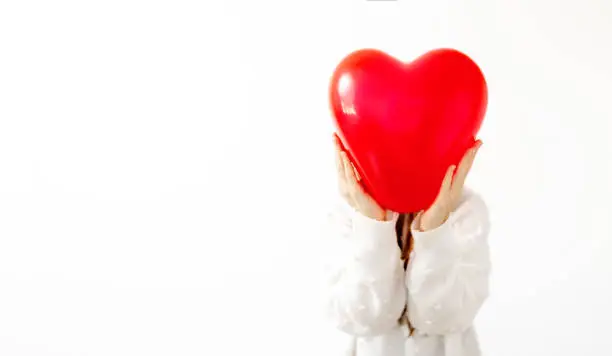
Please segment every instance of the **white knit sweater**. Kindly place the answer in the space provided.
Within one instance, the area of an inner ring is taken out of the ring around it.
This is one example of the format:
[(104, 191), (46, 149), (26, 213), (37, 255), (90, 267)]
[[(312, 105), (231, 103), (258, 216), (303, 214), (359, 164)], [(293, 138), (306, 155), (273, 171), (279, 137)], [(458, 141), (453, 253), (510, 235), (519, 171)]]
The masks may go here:
[[(427, 232), (419, 232), (413, 227), (414, 249), (407, 270), (403, 269), (395, 231), (396, 215), (391, 221), (383, 222), (370, 219), (356, 212), (347, 203), (341, 202), (332, 214), (322, 251), (325, 263), (326, 316), (334, 325), (339, 338), (346, 340), (341, 355), (362, 356), (480, 356), (480, 350), (472, 325), (474, 318), (488, 295), (490, 264), (488, 242), (489, 224), (487, 208), (480, 197), (467, 190), (458, 208), (441, 227)], [(408, 329), (406, 325), (399, 326), (398, 319), (407, 304), (409, 321), (417, 329), (412, 337), (408, 337)]]

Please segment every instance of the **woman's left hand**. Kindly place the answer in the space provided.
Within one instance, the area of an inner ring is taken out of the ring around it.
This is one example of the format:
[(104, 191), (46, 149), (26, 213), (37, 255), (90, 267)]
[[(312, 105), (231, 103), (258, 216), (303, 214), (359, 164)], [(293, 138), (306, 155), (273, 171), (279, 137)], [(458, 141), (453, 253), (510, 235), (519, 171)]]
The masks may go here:
[(426, 231), (434, 229), (440, 226), (447, 220), (449, 216), (457, 207), (462, 197), (465, 180), (473, 164), (476, 155), (482, 143), (479, 139), (475, 145), (466, 152), (461, 161), (457, 169), (457, 173), (455, 174), (456, 165), (449, 167), (443, 180), (439, 193), (431, 207), (419, 214), (417, 222), (417, 226), (420, 231)]

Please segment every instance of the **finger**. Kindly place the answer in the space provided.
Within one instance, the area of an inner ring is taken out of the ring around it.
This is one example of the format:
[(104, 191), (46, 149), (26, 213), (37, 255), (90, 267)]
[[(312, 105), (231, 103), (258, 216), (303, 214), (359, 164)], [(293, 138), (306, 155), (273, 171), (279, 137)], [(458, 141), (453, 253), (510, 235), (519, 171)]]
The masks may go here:
[(351, 166), (353, 170), (355, 177), (358, 182), (361, 181), (361, 177), (358, 171), (354, 165), (354, 164), (351, 163)]
[(352, 167), (352, 164), (349, 159), (347, 153), (343, 151), (342, 154), (343, 168), (345, 176), (345, 180), (346, 179), (348, 184), (352, 186), (356, 185), (356, 178), (354, 174), (354, 171)]
[(478, 141), (477, 143), (465, 152), (464, 155), (461, 160), (459, 167), (459, 169), (466, 166), (466, 164), (469, 165), (470, 161), (472, 161), (476, 151), (480, 147), (480, 143)]
[(441, 192), (445, 192), (449, 191), (452, 185), (454, 173), (457, 167), (455, 165), (451, 165), (448, 169), (442, 182), (441, 187)]
[(467, 151), (459, 166), (457, 173), (453, 182), (453, 190), (458, 190), (462, 189), (468, 174), (472, 167), (477, 153), (482, 143), (477, 143), (474, 147)]
[[(344, 150), (341, 142), (337, 134), (335, 132), (334, 135), (334, 142), (336, 146), (338, 151), (346, 152)], [(360, 182), (361, 178), (353, 163), (349, 160), (350, 165), (355, 175), (356, 180)]]
[(358, 181), (357, 177), (356, 172), (353, 168), (352, 163), (345, 152), (343, 152), (343, 160), (345, 163), (344, 167), (347, 184), (350, 190), (350, 194), (354, 197), (361, 195), (365, 195), (365, 191), (361, 185)]
[(438, 202), (448, 197), (452, 184), (453, 177), (456, 167), (457, 166), (453, 165), (448, 168), (448, 169), (445, 175), (441, 184), (440, 189), (434, 203)]
[(340, 146), (336, 135), (334, 135), (335, 139), (334, 138), (335, 152), (335, 158), (337, 170), (339, 175), (344, 178), (345, 174), (344, 169), (343, 159), (342, 155), (343, 151)]
[(342, 151), (342, 147), (339, 139), (337, 135), (335, 133), (333, 136), (333, 142), (335, 150), (338, 152)]
[(451, 189), (452, 181), (454, 173), (456, 166), (452, 165), (448, 169), (444, 177), (439, 190), (438, 194), (433, 202), (431, 206), (426, 209), (428, 215), (433, 214), (435, 215), (440, 213), (431, 213), (437, 211), (439, 212), (446, 210), (448, 203), (452, 197), (451, 194)]
[(333, 139), (335, 147), (340, 150), (342, 150), (342, 149), (339, 137), (338, 136), (335, 132), (333, 135)]
[(351, 189), (346, 177), (344, 160), (343, 155), (344, 152), (341, 146), (337, 135), (334, 133), (335, 157), (336, 165), (338, 177), (338, 184), (340, 193), (346, 198), (348, 199), (351, 194)]
[(480, 142), (477, 142), (473, 147), (467, 150), (461, 160), (457, 171), (456, 180), (460, 177), (464, 177), (470, 169), (475, 157), (477, 150), (480, 146)]
[(474, 152), (475, 152), (474, 148), (471, 148), (465, 153), (460, 162), (457, 170), (456, 179), (458, 179), (461, 177), (465, 176), (469, 170), (472, 164), (474, 157), (475, 157)]

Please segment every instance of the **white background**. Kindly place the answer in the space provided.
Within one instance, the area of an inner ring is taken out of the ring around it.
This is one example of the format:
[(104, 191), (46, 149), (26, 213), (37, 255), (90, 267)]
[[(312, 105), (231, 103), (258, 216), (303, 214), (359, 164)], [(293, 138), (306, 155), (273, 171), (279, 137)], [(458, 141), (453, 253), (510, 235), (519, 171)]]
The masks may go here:
[(360, 47), (377, 47), (408, 61), (431, 48), (446, 46), (464, 50), (480, 64), (489, 82), (490, 104), (481, 135), (485, 143), (469, 181), (489, 202), (494, 226), (491, 243), (494, 265), (492, 295), (477, 320), (484, 353), (495, 356), (605, 354), (612, 352), (608, 323), (612, 316), (609, 257), (612, 252), (612, 127), (611, 120), (612, 3), (604, 0), (572, 1), (493, 0), (368, 2), (364, 0), (256, 1), (0, 1), (0, 356), (149, 355), (314, 355), (324, 335), (315, 316), (313, 263), (318, 254), (312, 243), (335, 191), (327, 85), (332, 69), (343, 56)]

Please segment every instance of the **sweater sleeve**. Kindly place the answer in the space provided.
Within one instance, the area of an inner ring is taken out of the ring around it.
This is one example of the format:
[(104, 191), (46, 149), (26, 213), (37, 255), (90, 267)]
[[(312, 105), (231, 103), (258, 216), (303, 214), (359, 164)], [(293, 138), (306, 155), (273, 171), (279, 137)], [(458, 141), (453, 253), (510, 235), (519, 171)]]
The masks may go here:
[(411, 323), (422, 334), (441, 335), (460, 332), (470, 327), (478, 311), (488, 296), (489, 288), (490, 260), (488, 243), (489, 225), (488, 211), (482, 199), (473, 193), (467, 191), (456, 211), (452, 213), (446, 222), (436, 229), (422, 233), (415, 228), (416, 221), (412, 228), (414, 243), (413, 255), (409, 264), (407, 272), (408, 300), (408, 313)]
[(396, 216), (389, 221), (377, 221), (364, 216), (342, 201), (333, 211), (329, 218), (324, 238), (323, 251), (325, 288), (325, 301), (326, 317), (339, 329), (354, 336), (372, 336), (384, 334), (397, 325), (406, 302), (406, 295), (404, 281), (404, 274), (395, 232)]

